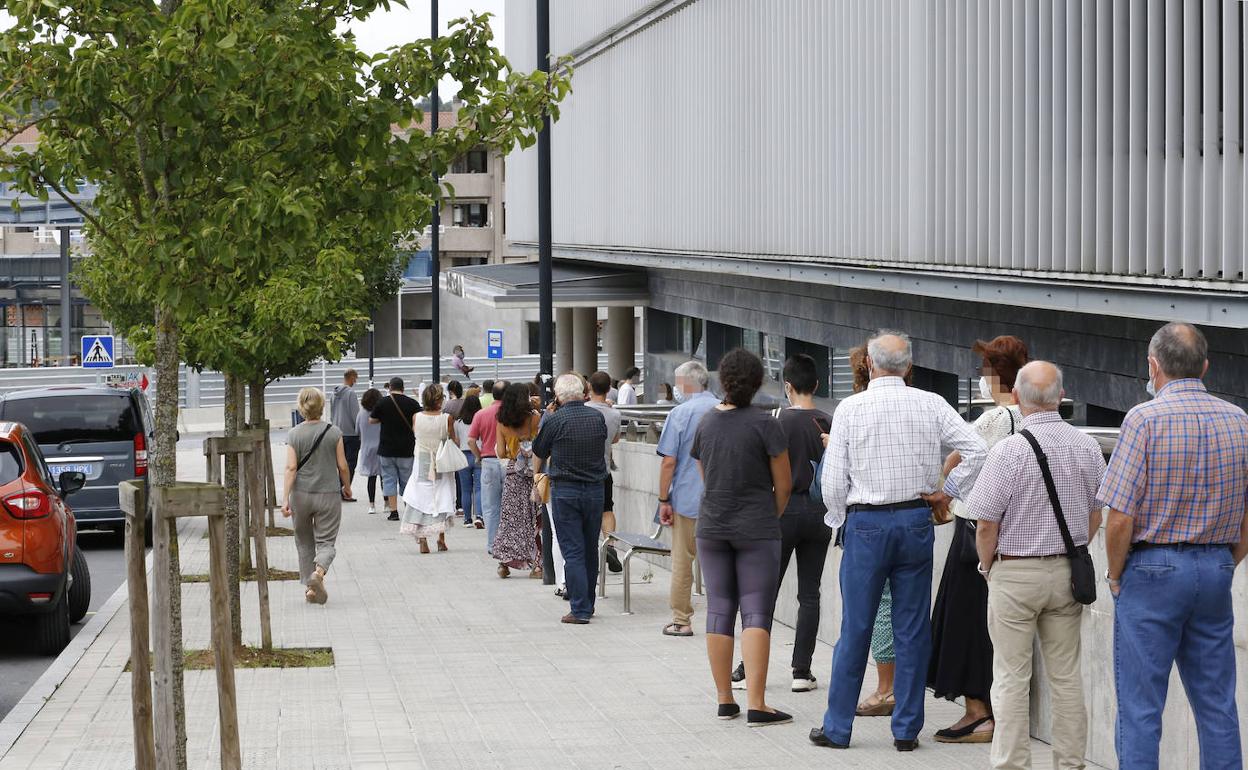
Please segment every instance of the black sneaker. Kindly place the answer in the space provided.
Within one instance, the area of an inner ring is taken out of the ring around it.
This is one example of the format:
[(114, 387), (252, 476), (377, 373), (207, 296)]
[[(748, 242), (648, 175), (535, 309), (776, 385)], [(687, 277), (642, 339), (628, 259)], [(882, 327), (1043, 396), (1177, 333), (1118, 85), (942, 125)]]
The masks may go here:
[(822, 727), (812, 728), (808, 736), (810, 742), (817, 746), (834, 749), (847, 749), (849, 744), (843, 744), (830, 740), (824, 733)]
[(605, 558), (609, 571), (613, 573), (621, 573), (623, 568), (615, 548), (610, 545), (604, 545), (604, 550)]
[(391, 511), (387, 518), (388, 521), (399, 521), (400, 519), (399, 514), (395, 511)]
[(770, 712), (751, 709), (747, 711), (747, 725), (750, 727), (758, 727), (785, 724), (792, 722), (792, 717), (791, 715), (781, 711)]
[(918, 748), (919, 744), (918, 739), (895, 739), (894, 742), (895, 749), (899, 752), (913, 752)]
[(816, 678), (811, 673), (809, 669), (794, 669), (791, 689), (794, 692), (806, 692), (815, 690), (817, 686)]
[(731, 687), (735, 690), (746, 690), (744, 663), (740, 662), (732, 674), (731, 679), (732, 683)]

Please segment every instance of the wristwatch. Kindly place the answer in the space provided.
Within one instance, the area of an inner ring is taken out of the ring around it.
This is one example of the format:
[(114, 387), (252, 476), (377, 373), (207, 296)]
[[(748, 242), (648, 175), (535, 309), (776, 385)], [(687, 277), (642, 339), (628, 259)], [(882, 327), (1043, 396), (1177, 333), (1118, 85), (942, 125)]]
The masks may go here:
[(660, 504), (666, 504), (670, 503), (670, 497), (666, 498), (661, 497), (657, 499)]
[(1106, 570), (1105, 576), (1105, 580), (1108, 585), (1112, 588), (1116, 588), (1120, 586), (1120, 579), (1116, 579), (1112, 578), (1108, 569)]

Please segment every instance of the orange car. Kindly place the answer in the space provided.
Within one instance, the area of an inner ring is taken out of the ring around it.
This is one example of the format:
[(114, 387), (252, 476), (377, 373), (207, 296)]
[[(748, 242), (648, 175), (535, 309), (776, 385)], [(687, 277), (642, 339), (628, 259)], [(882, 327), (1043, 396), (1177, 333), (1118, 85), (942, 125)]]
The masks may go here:
[(70, 642), (70, 624), (85, 617), (90, 600), (90, 577), (86, 560), (76, 545), (76, 523), (72, 512), (63, 499), (84, 486), (86, 479), (82, 472), (66, 472), (53, 480), (38, 446), (24, 426), (13, 422), (0, 422), (0, 615), (31, 615), (34, 626), (34, 643), (42, 654), (58, 654)]

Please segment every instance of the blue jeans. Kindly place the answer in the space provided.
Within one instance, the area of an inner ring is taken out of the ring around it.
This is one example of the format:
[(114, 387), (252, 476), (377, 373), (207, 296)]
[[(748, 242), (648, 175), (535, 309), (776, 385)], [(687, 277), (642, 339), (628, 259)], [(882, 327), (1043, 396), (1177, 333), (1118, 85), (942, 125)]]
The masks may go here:
[(849, 744), (858, 700), (861, 691), (873, 627), (885, 582), (890, 585), (892, 597), (892, 620), (896, 653), (895, 695), (896, 705), (892, 719), (892, 732), (895, 739), (909, 740), (917, 738), (924, 724), (925, 682), (931, 645), (930, 616), (934, 534), (930, 508), (923, 504), (910, 508), (850, 513), (845, 528), (840, 577), (843, 612), (840, 638), (836, 643), (823, 728), (825, 736), (838, 743)]
[(481, 466), (477, 464), (474, 453), (465, 449), (464, 454), (468, 463), (467, 467), (457, 472), (460, 491), (460, 500), (465, 522), (473, 522), (474, 516), (481, 519)]
[(571, 614), (578, 618), (589, 619), (593, 613), (595, 602), (595, 587), (598, 577), (598, 547), (603, 511), (604, 490), (601, 482), (576, 482), (555, 480), (552, 486), (552, 521), (565, 564), (565, 584), (570, 603)]
[(1235, 567), (1229, 547), (1174, 546), (1136, 551), (1129, 556), (1115, 603), (1114, 634), (1115, 685), (1118, 707), (1116, 746), (1120, 767), (1135, 770), (1157, 770), (1162, 717), (1172, 665), (1176, 664), (1197, 725), (1201, 770), (1237, 769), (1243, 767), (1236, 700), (1236, 663), (1233, 639), (1232, 578)]
[(413, 469), (414, 457), (397, 457), (379, 456), (379, 462), (381, 469), (383, 497), (394, 497), (402, 495)]
[(492, 552), (493, 542), (499, 526), (501, 510), (501, 501), (505, 476), (505, 464), (496, 457), (483, 457), (480, 466), (480, 500), (479, 507), (486, 526), (487, 540), (486, 553)]

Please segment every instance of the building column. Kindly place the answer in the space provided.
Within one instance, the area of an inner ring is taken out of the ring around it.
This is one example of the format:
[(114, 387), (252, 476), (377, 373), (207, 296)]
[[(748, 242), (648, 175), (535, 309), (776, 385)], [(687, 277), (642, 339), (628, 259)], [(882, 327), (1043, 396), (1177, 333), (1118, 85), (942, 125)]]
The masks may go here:
[(573, 370), (573, 309), (561, 307), (555, 309), (555, 349), (556, 355), (554, 376)]
[(587, 377), (597, 370), (597, 307), (579, 307), (573, 309), (573, 369)]
[(636, 351), (634, 324), (634, 307), (617, 307), (613, 306), (608, 308), (604, 345), (607, 356), (607, 370), (614, 379), (621, 378), (626, 370), (635, 365), (635, 355)]

